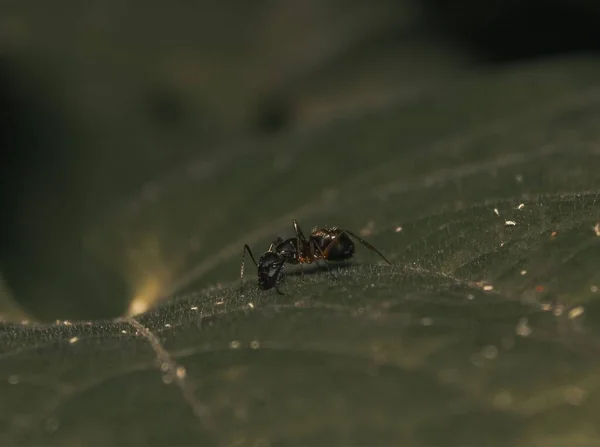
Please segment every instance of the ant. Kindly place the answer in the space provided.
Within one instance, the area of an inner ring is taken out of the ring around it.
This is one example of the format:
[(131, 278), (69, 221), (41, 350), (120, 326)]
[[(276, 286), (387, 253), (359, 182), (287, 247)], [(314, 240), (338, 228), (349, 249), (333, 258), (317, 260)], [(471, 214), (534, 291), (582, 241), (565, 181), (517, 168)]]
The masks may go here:
[(259, 259), (257, 263), (249, 246), (245, 244), (243, 249), (240, 276), (240, 290), (243, 295), (244, 258), (247, 251), (258, 270), (258, 287), (262, 290), (267, 290), (275, 287), (277, 293), (284, 295), (278, 287), (283, 278), (283, 268), (286, 263), (294, 265), (300, 264), (301, 270), (303, 264), (309, 264), (323, 260), (329, 269), (329, 261), (341, 261), (349, 259), (355, 255), (355, 246), (352, 239), (356, 239), (367, 248), (375, 252), (391, 265), (389, 260), (373, 246), (349, 230), (336, 227), (314, 227), (307, 240), (296, 220), (292, 220), (296, 236), (285, 240), (279, 237), (271, 243), (268, 249)]

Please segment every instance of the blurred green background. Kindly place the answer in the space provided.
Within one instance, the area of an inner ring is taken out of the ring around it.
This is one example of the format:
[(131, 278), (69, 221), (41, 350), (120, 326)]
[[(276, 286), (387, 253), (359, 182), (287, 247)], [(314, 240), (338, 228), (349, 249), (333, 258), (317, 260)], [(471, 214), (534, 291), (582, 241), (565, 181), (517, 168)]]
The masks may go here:
[[(273, 237), (272, 228), (289, 228), (290, 211), (316, 199), (303, 198), (291, 176), (318, 185), (325, 198), (336, 194), (335, 182), (329, 180), (336, 166), (320, 167), (318, 155), (299, 172), (293, 165), (315, 134), (343, 120), (400, 107), (469, 73), (500, 70), (535, 59), (549, 59), (572, 53), (595, 53), (600, 47), (600, 7), (595, 1), (502, 1), (380, 0), (375, 2), (328, 0), (288, 1), (181, 1), (168, 3), (42, 2), (3, 1), (0, 7), (0, 175), (2, 215), (0, 234), (0, 316), (5, 319), (86, 319), (110, 317), (142, 311), (163, 297), (237, 279), (242, 241), (265, 244)], [(343, 162), (358, 168), (369, 159), (369, 144), (347, 150), (339, 133), (329, 144)], [(451, 128), (452, 114), (436, 118)], [(427, 113), (416, 126), (426, 133)], [(396, 146), (389, 153), (412, 149)]]

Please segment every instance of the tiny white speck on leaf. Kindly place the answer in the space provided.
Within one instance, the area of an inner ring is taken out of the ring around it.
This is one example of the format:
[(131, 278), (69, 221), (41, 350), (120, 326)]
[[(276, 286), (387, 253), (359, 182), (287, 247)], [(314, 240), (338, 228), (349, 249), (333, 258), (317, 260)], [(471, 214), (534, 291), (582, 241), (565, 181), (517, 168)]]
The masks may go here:
[(505, 222), (505, 226), (516, 226), (516, 222), (515, 221), (507, 220)]
[(484, 366), (484, 359), (481, 353), (476, 353), (469, 357), (470, 362), (475, 366), (480, 368)]
[(165, 372), (169, 370), (169, 368), (170, 368), (168, 363), (167, 362), (163, 362), (160, 367), (163, 372)]
[(67, 326), (71, 326), (73, 324), (68, 320), (64, 320), (63, 323), (63, 325)]
[(506, 391), (503, 391), (496, 394), (493, 399), (493, 405), (498, 408), (505, 409), (510, 407), (513, 401), (513, 397), (510, 393)]
[(258, 340), (254, 340), (250, 343), (250, 347), (253, 349), (258, 349), (260, 346), (260, 342)]
[(422, 326), (431, 326), (433, 323), (433, 319), (430, 317), (422, 317), (420, 321)]
[(522, 275), (520, 276), (525, 276), (527, 274), (527, 270), (521, 270), (520, 274)]
[(574, 319), (580, 316), (584, 313), (584, 308), (583, 306), (579, 306), (570, 310), (568, 315), (570, 319)]
[(125, 330), (121, 330), (122, 335), (123, 334), (127, 334), (127, 331)]
[(486, 291), (492, 291), (494, 288), (494, 286), (490, 284), (487, 284), (483, 286), (483, 290)]
[(517, 183), (522, 183), (524, 178), (523, 177), (521, 174), (519, 174), (515, 176), (515, 179)]
[(467, 296), (466, 296), (468, 300), (473, 300), (475, 298), (473, 294), (467, 294)]
[(524, 203), (520, 203), (517, 208), (519, 210), (520, 210), (524, 209), (525, 205)]
[(493, 210), (496, 216), (499, 216), (500, 214), (498, 209), (497, 208), (493, 208), (495, 209)]
[(598, 224), (597, 222), (593, 228), (594, 232), (596, 236), (600, 237), (600, 221)]
[(214, 304), (218, 305), (223, 305), (224, 303), (224, 301), (219, 301)]
[(76, 343), (79, 339), (79, 338), (75, 336), (76, 337), (73, 337), (69, 339), (69, 343), (72, 344)]
[(553, 314), (558, 317), (558, 316), (562, 315), (562, 314), (564, 310), (564, 305), (560, 304), (558, 304), (554, 309)]
[(171, 324), (167, 323), (163, 326), (166, 328), (171, 328)]
[(240, 346), (240, 342), (236, 340), (230, 342), (230, 348), (233, 349), (238, 349)]
[(498, 354), (498, 350), (496, 346), (492, 345), (487, 345), (489, 346), (484, 347), (482, 351), (482, 355), (486, 358), (490, 360), (492, 360), (496, 358)]
[(30, 323), (29, 320), (21, 320), (20, 324), (21, 323), (23, 325), (28, 325)]
[(183, 366), (179, 366), (178, 368), (177, 366), (176, 374), (179, 379), (181, 379), (185, 378), (187, 373), (185, 368)]
[(590, 291), (593, 293), (594, 293), (598, 292), (599, 288), (599, 287), (595, 285), (591, 285), (590, 287)]
[(571, 405), (577, 406), (581, 405), (583, 401), (587, 396), (587, 391), (579, 387), (575, 386), (570, 386), (565, 389), (565, 401)]
[(249, 308), (254, 309), (255, 306), (254, 305), (252, 302), (249, 302), (248, 305)]
[(198, 307), (197, 306), (193, 306), (189, 308), (191, 309), (190, 310), (194, 311), (198, 310)]
[(516, 334), (523, 337), (526, 337), (530, 335), (532, 331), (528, 324), (528, 319), (524, 317), (520, 319), (516, 327)]
[(56, 417), (51, 417), (47, 419), (45, 423), (45, 427), (46, 431), (50, 432), (55, 432), (59, 427), (59, 421)]
[(395, 232), (398, 233), (403, 231), (403, 227), (402, 226), (398, 226), (395, 228)]

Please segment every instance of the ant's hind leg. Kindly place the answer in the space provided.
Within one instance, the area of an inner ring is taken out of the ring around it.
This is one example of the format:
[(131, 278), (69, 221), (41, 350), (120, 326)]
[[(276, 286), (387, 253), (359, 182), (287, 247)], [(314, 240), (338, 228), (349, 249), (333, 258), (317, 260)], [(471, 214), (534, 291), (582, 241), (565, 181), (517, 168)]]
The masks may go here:
[(379, 255), (387, 264), (391, 266), (392, 265), (390, 261), (377, 249), (372, 245), (357, 235), (352, 232), (348, 230), (343, 230), (342, 233), (346, 233), (349, 236), (356, 239), (357, 240), (364, 246), (370, 250), (373, 251)]
[(353, 238), (359, 241), (362, 245), (378, 254), (387, 264), (391, 266), (391, 263), (382, 253), (369, 243), (357, 235), (347, 229), (343, 229), (335, 239), (331, 241), (322, 253), (327, 256), (332, 247), (339, 242), (339, 238), (342, 234), (346, 234), (348, 237)]

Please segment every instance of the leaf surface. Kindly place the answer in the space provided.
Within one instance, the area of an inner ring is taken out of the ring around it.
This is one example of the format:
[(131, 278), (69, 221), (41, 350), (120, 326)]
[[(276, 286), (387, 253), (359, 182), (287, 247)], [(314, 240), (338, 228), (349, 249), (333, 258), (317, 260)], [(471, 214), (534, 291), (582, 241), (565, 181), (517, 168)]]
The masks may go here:
[[(188, 177), (176, 171), (158, 199), (133, 216), (105, 223), (132, 234), (151, 225), (157, 238), (173, 250), (187, 245), (190, 234), (204, 235), (198, 253), (185, 255), (171, 289), (174, 296), (138, 316), (115, 321), (59, 322), (54, 325), (1, 325), (0, 335), (0, 440), (2, 445), (279, 445), (570, 445), (600, 442), (595, 419), (600, 405), (598, 352), (599, 220), (600, 65), (582, 58), (511, 68), (499, 73), (474, 72), (425, 89), (416, 97), (369, 113), (340, 117), (323, 126), (300, 128), (269, 140), (253, 139), (237, 150), (228, 149), (207, 178), (187, 166)], [(293, 217), (308, 231), (315, 224), (341, 225), (360, 233), (386, 254), (394, 266), (381, 265), (376, 255), (359, 246), (355, 263), (335, 268), (333, 280), (325, 271), (308, 271), (303, 278), (291, 271), (283, 284), (284, 296), (256, 291), (253, 266), (247, 266), (247, 293), (240, 297), (236, 280), (243, 243), (249, 243), (257, 253), (278, 235), (290, 234)], [(120, 241), (115, 234), (96, 240), (108, 249)], [(225, 286), (205, 288), (221, 280)]]

